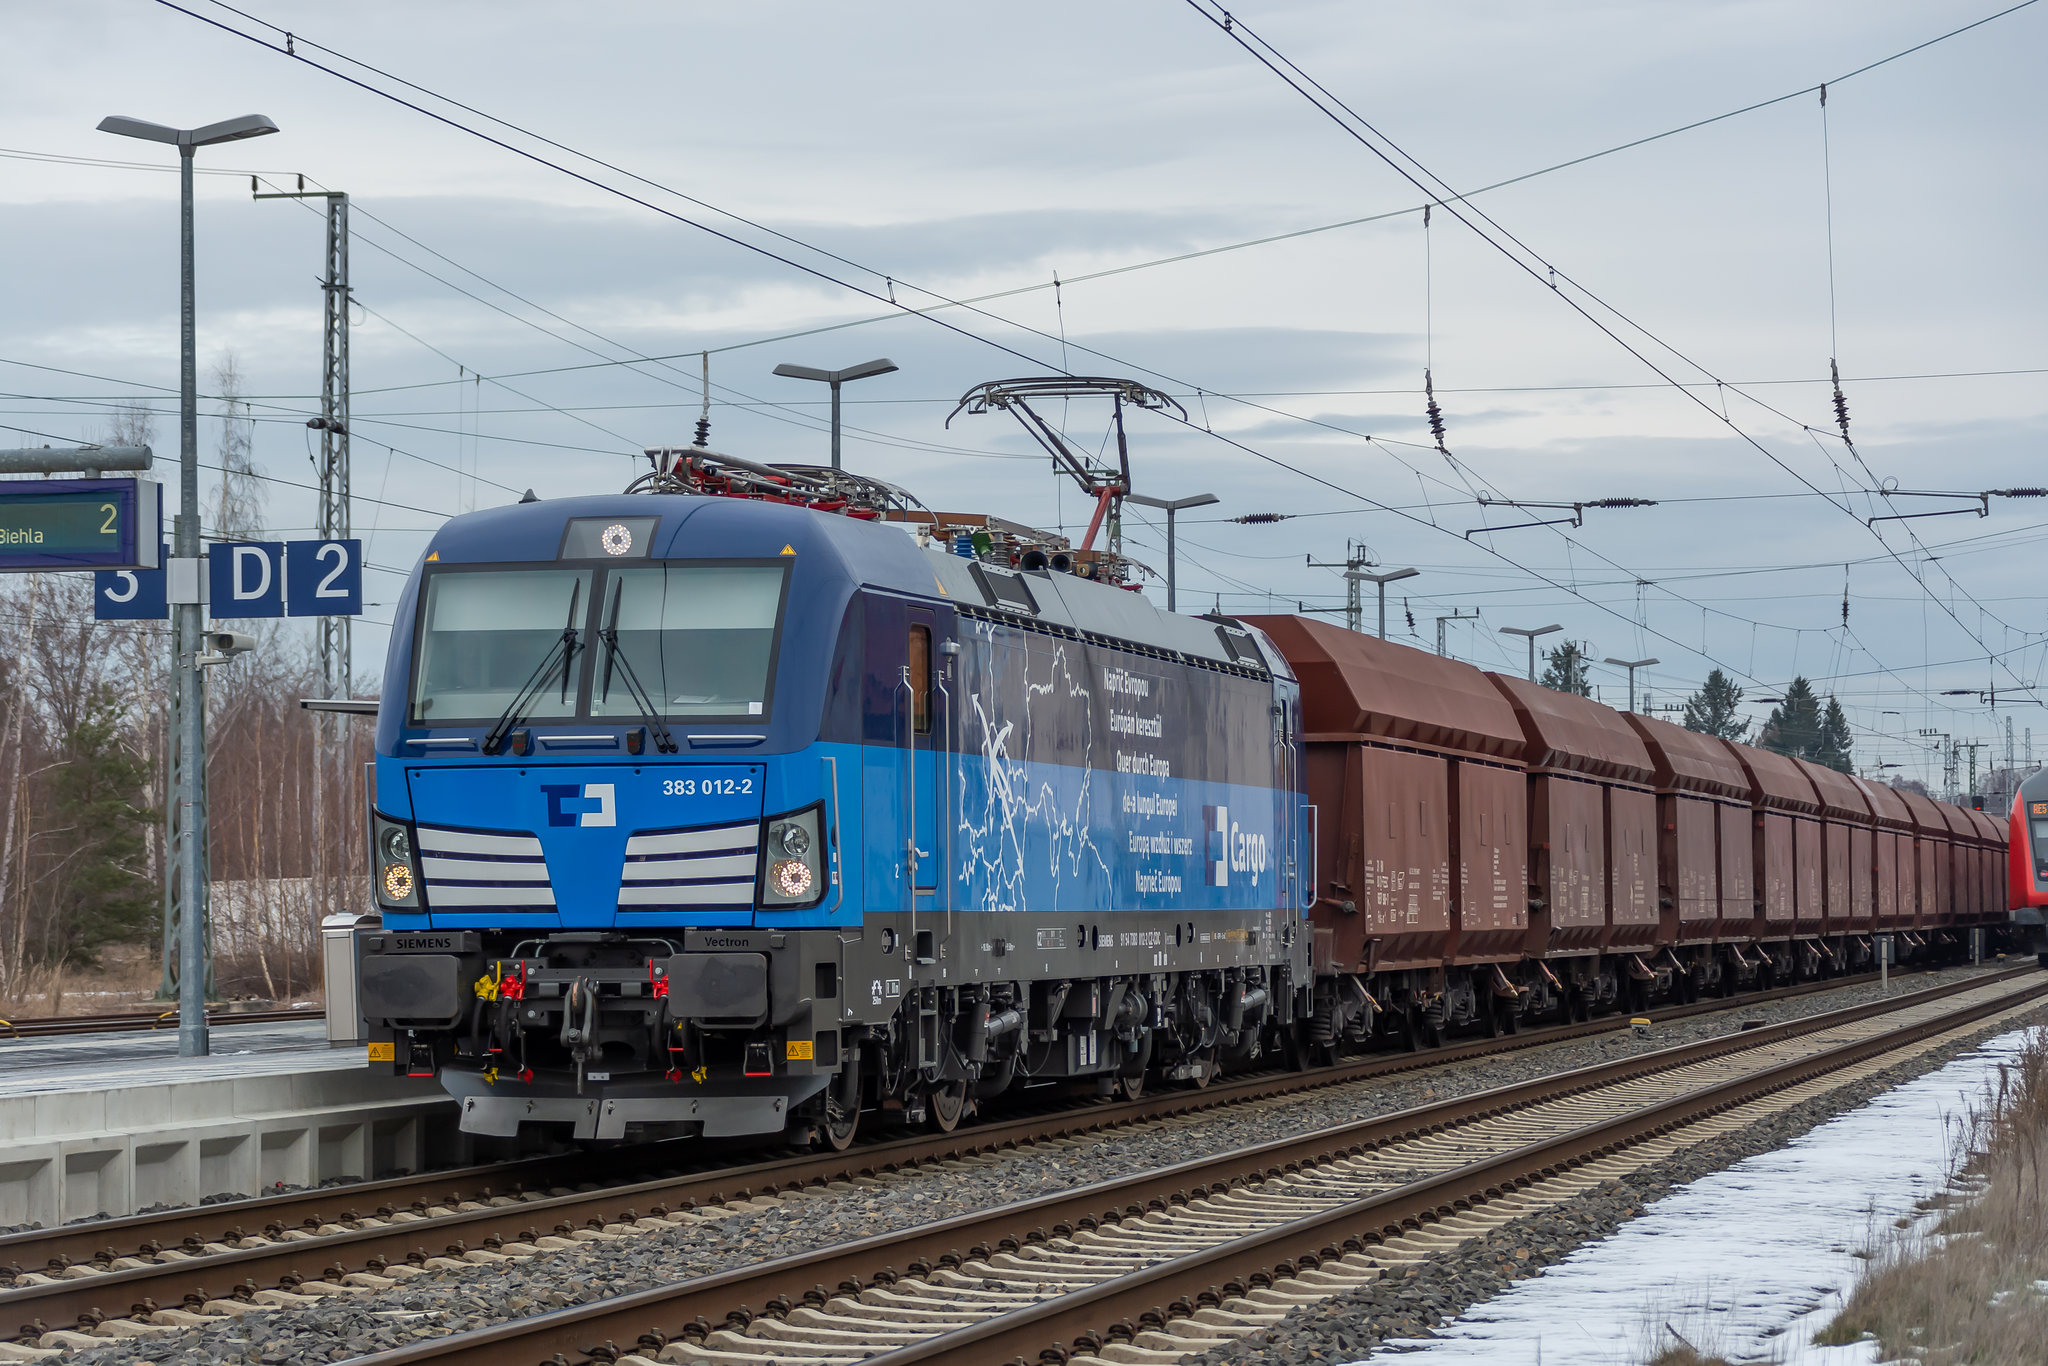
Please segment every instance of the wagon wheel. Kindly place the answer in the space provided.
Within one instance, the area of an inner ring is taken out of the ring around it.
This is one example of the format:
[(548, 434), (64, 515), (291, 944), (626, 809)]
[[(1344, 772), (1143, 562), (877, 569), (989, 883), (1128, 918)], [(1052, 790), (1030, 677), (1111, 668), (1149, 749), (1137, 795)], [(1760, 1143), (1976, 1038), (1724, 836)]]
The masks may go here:
[(952, 1133), (959, 1125), (968, 1109), (968, 1083), (963, 1080), (932, 1086), (927, 1091), (927, 1107), (932, 1126), (941, 1133)]
[(1154, 1037), (1148, 1029), (1143, 1036), (1143, 1042), (1137, 1052), (1128, 1058), (1115, 1080), (1117, 1093), (1124, 1099), (1134, 1100), (1139, 1098), (1144, 1092), (1153, 1051)]
[(820, 1131), (832, 1151), (844, 1151), (851, 1146), (859, 1126), (860, 1114), (858, 1108), (843, 1109), (836, 1095), (827, 1099), (827, 1113), (824, 1121), (820, 1126)]

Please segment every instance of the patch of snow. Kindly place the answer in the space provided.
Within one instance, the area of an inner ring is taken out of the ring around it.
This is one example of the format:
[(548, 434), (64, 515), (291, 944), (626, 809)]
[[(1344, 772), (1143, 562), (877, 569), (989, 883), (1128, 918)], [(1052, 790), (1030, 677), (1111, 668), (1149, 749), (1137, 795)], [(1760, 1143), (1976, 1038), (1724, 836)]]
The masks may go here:
[(1863, 1263), (1859, 1253), (1892, 1231), (1896, 1219), (1918, 1219), (1915, 1202), (1942, 1190), (1955, 1127), (1996, 1079), (1998, 1064), (2014, 1058), (2025, 1031), (2013, 1031), (1810, 1131), (1784, 1149), (1757, 1155), (1674, 1191), (1607, 1239), (1581, 1248), (1566, 1260), (1477, 1307), (1430, 1339), (1389, 1341), (1376, 1353), (1434, 1366), (1541, 1366), (1542, 1362), (1632, 1366), (1670, 1343), (1666, 1323), (1697, 1346), (1738, 1362), (1765, 1361), (1782, 1366), (1870, 1366), (1880, 1360), (1872, 1342), (1822, 1348), (1810, 1340), (1834, 1318)]

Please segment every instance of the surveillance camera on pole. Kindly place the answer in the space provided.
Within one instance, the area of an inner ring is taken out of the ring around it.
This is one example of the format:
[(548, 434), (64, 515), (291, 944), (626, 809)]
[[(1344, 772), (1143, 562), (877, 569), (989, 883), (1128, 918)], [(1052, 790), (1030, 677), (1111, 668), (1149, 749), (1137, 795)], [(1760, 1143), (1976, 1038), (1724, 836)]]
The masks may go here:
[(200, 667), (210, 667), (228, 662), (235, 657), (252, 651), (255, 647), (255, 640), (250, 635), (229, 631), (209, 631), (201, 634), (202, 650), (195, 662)]

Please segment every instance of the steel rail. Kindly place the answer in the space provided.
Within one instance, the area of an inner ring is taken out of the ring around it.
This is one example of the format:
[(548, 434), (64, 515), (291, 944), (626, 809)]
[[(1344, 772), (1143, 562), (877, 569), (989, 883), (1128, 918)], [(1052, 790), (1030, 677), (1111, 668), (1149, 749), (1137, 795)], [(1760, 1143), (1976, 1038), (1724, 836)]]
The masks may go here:
[[(969, 1156), (1051, 1138), (1080, 1135), (1382, 1076), (1393, 1076), (1623, 1030), (1629, 1017), (1622, 1015), (1395, 1055), (1377, 1055), (1302, 1072), (1271, 1072), (1130, 1100), (993, 1119), (944, 1135), (912, 1135), (863, 1143), (846, 1152), (804, 1154), (656, 1179), (631, 1177), (634, 1169), (673, 1167), (701, 1156), (675, 1152), (673, 1144), (649, 1145), (610, 1157), (614, 1177), (623, 1165), (628, 1178), (588, 1197), (593, 1202), (612, 1197), (615, 1208), (656, 1194), (673, 1207), (694, 1199), (700, 1205)], [(591, 1180), (591, 1156), (577, 1152), (376, 1180), (0, 1235), (0, 1269), (33, 1272), (96, 1263), (103, 1266), (139, 1250), (239, 1243), (252, 1231), (271, 1237), (403, 1210), (424, 1216), (428, 1209)], [(1662, 1023), (1861, 984), (1863, 976), (1808, 983), (1648, 1012), (1654, 1023)], [(87, 1309), (102, 1303), (83, 1293), (84, 1285), (118, 1285), (107, 1274), (79, 1280)], [(0, 1289), (0, 1334), (6, 1331), (11, 1291)], [(80, 1313), (52, 1298), (42, 1317)], [(217, 1263), (180, 1262), (195, 1274)], [(1995, 979), (1980, 973), (1962, 981), (1976, 983)], [(538, 1217), (542, 1201), (522, 1203)]]
[[(869, 1358), (870, 1366), (980, 1366), (1066, 1359), (1071, 1344), (1090, 1352), (1104, 1341), (1095, 1332), (1106, 1324), (1171, 1318), (1170, 1306), (1258, 1276), (1290, 1278), (1305, 1261), (1312, 1265), (1428, 1225), (1536, 1182), (1756, 1099), (2008, 1009), (2017, 1002), (2008, 996), (1849, 1043), (1728, 1082), (1717, 1084), (1494, 1157), (1261, 1232)], [(2045, 982), (2020, 997), (2036, 998), (2048, 990)]]
[[(702, 1328), (726, 1318), (745, 1323), (755, 1308), (774, 1313), (817, 1297), (896, 1282), (895, 1268), (951, 1264), (1052, 1237), (1087, 1220), (1113, 1221), (1470, 1121), (1902, 1010), (2036, 972), (2032, 965), (1765, 1028), (1683, 1045), (1268, 1143), (698, 1278), (408, 1345), (355, 1359), (349, 1366), (499, 1366), (511, 1362), (618, 1356), (621, 1341), (651, 1353), (692, 1323)], [(1065, 1311), (1043, 1306), (944, 1335), (952, 1361), (983, 1366), (1014, 1352), (1044, 1348), (1048, 1333), (1076, 1336), (1090, 1325), (1069, 1328)], [(1593, 1126), (1570, 1137), (1564, 1150), (1543, 1144), (1517, 1153), (1534, 1172), (1576, 1163), (1584, 1152), (1613, 1149), (1627, 1133), (1662, 1131), (1676, 1122), (1665, 1104), (1616, 1124)], [(1415, 1214), (1375, 1214), (1368, 1232), (1375, 1236), (1402, 1218), (1436, 1217), (1456, 1197), (1443, 1195), (1465, 1171), (1392, 1192), (1415, 1205)], [(2030, 989), (1944, 1015), (1931, 1024), (1878, 1034), (1879, 1047), (1898, 1047), (1904, 1034), (1925, 1035), (2048, 992), (2046, 978)], [(1829, 1061), (1798, 1073), (1801, 1078), (1849, 1061), (1861, 1042), (1815, 1055)], [(1501, 1176), (1502, 1163), (1487, 1162), (1479, 1193), (1522, 1178)], [(1113, 1318), (1095, 1296), (1071, 1311), (1077, 1320)], [(1315, 1253), (1332, 1239), (1324, 1218), (1303, 1247)], [(1029, 1342), (964, 1335), (1009, 1333), (1015, 1326)], [(1147, 1282), (1130, 1294), (1167, 1303)], [(1219, 1278), (1202, 1260), (1203, 1289)], [(875, 1361), (919, 1360), (893, 1352)]]
[[(114, 1032), (145, 1032), (160, 1029), (176, 1030), (178, 1021), (177, 1008), (160, 1013), (115, 1013), (92, 1015), (0, 1019), (0, 1032), (14, 1039), (20, 1039)], [(325, 1010), (308, 1009), (304, 1010), (275, 1009), (259, 1011), (220, 1010), (207, 1013), (207, 1020), (210, 1027), (244, 1024), (325, 1020)]]

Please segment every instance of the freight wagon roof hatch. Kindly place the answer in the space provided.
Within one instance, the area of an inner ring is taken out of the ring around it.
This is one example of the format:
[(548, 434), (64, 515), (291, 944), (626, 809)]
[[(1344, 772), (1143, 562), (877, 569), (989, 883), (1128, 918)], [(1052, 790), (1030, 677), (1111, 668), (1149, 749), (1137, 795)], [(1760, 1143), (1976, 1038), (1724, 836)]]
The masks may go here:
[(1865, 797), (1880, 823), (1888, 823), (1910, 827), (1913, 823), (1911, 812), (1899, 793), (1888, 785), (1856, 777), (1854, 781)]
[(1241, 619), (1266, 633), (1293, 668), (1303, 687), (1304, 730), (1312, 737), (1367, 735), (1519, 761), (1526, 743), (1512, 706), (1475, 667), (1326, 623), (1295, 616), (1249, 616)]
[(1747, 800), (1750, 792), (1749, 779), (1722, 741), (1657, 718), (1631, 713), (1623, 718), (1646, 743), (1652, 761), (1655, 783), (1660, 789), (1693, 791)]
[(1972, 840), (1979, 838), (1979, 831), (1965, 810), (1949, 802), (1937, 801), (1933, 803), (1944, 821), (1949, 832), (1958, 838)]
[(1723, 744), (1734, 754), (1751, 779), (1752, 799), (1762, 805), (1804, 812), (1816, 812), (1820, 805), (1813, 787), (1794, 760), (1787, 756), (1723, 740)]
[(1651, 782), (1656, 765), (1641, 736), (1616, 711), (1578, 695), (1558, 692), (1526, 680), (1489, 672), (1486, 676), (1512, 703), (1527, 741), (1525, 758), (1533, 770), (1560, 770), (1641, 783)]
[(1966, 809), (1965, 814), (1972, 819), (1984, 839), (1993, 846), (2003, 846), (2007, 840), (2007, 830), (1987, 812)]
[(1871, 815), (1870, 809), (1853, 777), (1834, 769), (1795, 758), (1794, 763), (1813, 786), (1820, 799), (1824, 812), (1830, 816), (1867, 821)]
[(1916, 793), (1899, 791), (1899, 795), (1911, 812), (1913, 823), (1922, 836), (1947, 836), (1949, 830), (1939, 811), (1937, 803)]

